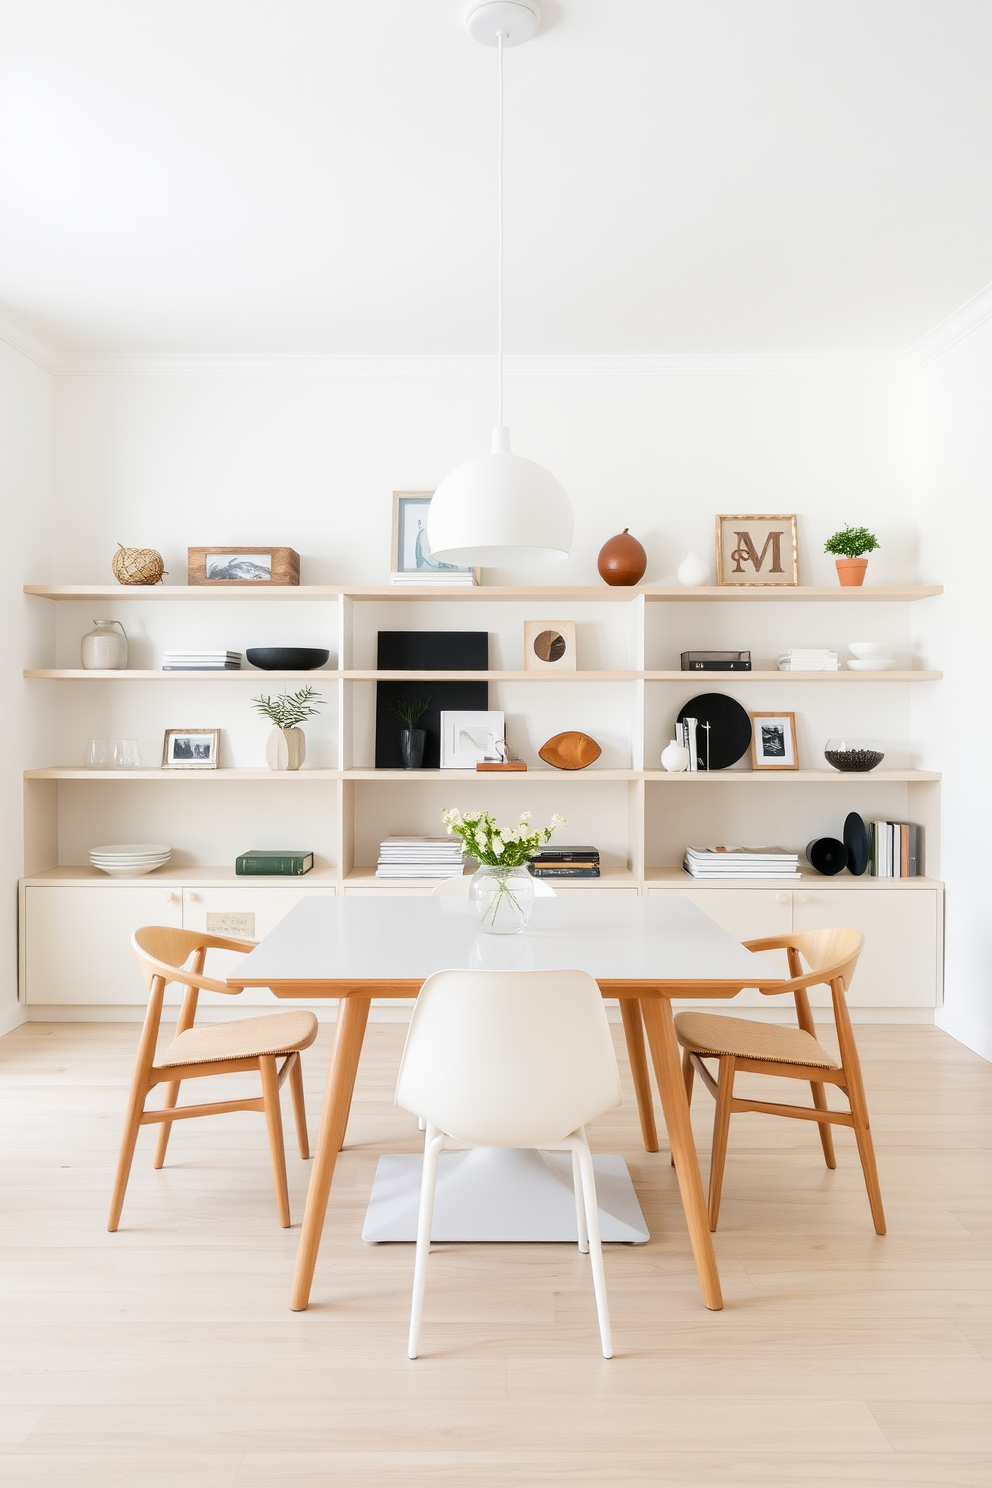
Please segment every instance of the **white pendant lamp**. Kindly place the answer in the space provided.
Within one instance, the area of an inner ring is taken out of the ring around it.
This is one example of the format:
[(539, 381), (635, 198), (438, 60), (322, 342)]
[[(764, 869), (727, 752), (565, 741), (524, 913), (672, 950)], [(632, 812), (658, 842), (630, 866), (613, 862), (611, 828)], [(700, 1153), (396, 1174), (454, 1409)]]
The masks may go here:
[(490, 453), (465, 462), (447, 475), (435, 492), (428, 511), (427, 532), (432, 555), (440, 561), (462, 565), (499, 567), (552, 562), (568, 557), (573, 535), (573, 519), (567, 495), (553, 475), (535, 462), (510, 453), (509, 433), (503, 418), (503, 49), (532, 39), (540, 25), (540, 13), (535, 0), (470, 0), (464, 19), (473, 39), (498, 49), (499, 109), (498, 187), (498, 355), (499, 415)]

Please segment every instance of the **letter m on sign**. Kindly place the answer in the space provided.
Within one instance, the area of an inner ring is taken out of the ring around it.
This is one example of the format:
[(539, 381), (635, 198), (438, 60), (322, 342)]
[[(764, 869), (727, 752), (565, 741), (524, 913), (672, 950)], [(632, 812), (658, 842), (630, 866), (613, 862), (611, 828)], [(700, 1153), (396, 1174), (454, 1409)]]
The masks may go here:
[(762, 571), (765, 559), (771, 549), (771, 560), (768, 573), (783, 573), (781, 558), (782, 530), (773, 530), (768, 533), (760, 553), (758, 552), (749, 531), (735, 531), (737, 545), (730, 554), (734, 564), (733, 573), (745, 573), (744, 563), (751, 563), (756, 573)]

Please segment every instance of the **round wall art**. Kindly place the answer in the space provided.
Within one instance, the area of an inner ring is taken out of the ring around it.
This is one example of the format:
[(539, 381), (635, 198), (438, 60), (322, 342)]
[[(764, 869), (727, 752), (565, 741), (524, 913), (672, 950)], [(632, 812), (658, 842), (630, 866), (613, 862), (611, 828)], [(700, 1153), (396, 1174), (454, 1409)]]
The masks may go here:
[(700, 770), (724, 769), (740, 760), (750, 748), (752, 733), (751, 721), (746, 710), (732, 698), (723, 694), (707, 693), (690, 699), (679, 712), (677, 720), (696, 719), (697, 754)]

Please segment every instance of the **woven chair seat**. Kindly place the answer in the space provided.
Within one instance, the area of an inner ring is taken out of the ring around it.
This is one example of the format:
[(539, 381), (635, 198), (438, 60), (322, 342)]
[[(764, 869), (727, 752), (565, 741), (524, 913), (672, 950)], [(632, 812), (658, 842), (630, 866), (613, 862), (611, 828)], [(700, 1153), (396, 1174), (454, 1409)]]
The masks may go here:
[(315, 1039), (318, 1029), (317, 1017), (309, 1010), (295, 1010), (247, 1019), (232, 1023), (194, 1027), (179, 1035), (155, 1062), (159, 1068), (283, 1054), (309, 1047)]
[(730, 1017), (689, 1011), (677, 1014), (674, 1021), (678, 1041), (684, 1048), (701, 1055), (730, 1055), (743, 1058), (813, 1067), (834, 1069), (840, 1067), (813, 1036), (799, 1029)]

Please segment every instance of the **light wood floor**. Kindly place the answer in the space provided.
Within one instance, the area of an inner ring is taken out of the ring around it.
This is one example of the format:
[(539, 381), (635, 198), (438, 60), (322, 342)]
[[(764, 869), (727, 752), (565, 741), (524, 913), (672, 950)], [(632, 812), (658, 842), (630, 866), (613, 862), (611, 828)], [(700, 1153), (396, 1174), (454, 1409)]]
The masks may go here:
[[(836, 1128), (839, 1170), (824, 1170), (814, 1128), (755, 1115), (734, 1118), (717, 1252), (727, 1301), (722, 1314), (702, 1308), (668, 1155), (642, 1152), (630, 1090), (620, 1111), (593, 1128), (593, 1146), (627, 1156), (653, 1237), (647, 1246), (606, 1250), (616, 1358), (600, 1358), (587, 1261), (567, 1246), (440, 1246), (431, 1260), (421, 1359), (405, 1359), (412, 1246), (366, 1247), (358, 1237), (378, 1151), (416, 1148), (416, 1125), (390, 1103), (403, 1028), (370, 1026), (347, 1145), (339, 1162), (310, 1311), (292, 1315), (286, 1306), (297, 1232), (277, 1228), (263, 1120), (245, 1113), (176, 1127), (166, 1170), (151, 1170), (152, 1132), (143, 1131), (119, 1234), (108, 1235), (104, 1223), (137, 1026), (31, 1024), (0, 1041), (4, 1110), (2, 1479), (7, 1488), (420, 1488), (511, 1485), (718, 1485), (729, 1488), (806, 1488), (837, 1484), (927, 1488), (988, 1488), (992, 1480), (992, 1167), (989, 1163), (992, 1067), (938, 1031), (919, 1027), (859, 1027), (890, 1234), (874, 1236), (851, 1133)], [(305, 1056), (311, 1126), (315, 1128), (331, 1032)], [(289, 1155), (294, 1222), (299, 1223), (309, 1166)], [(711, 1102), (698, 1093), (693, 1112), (705, 1169)]]

